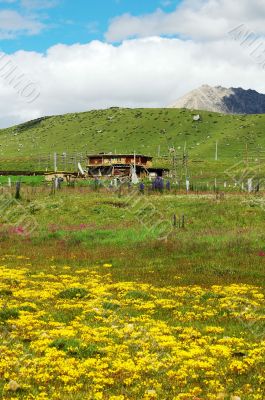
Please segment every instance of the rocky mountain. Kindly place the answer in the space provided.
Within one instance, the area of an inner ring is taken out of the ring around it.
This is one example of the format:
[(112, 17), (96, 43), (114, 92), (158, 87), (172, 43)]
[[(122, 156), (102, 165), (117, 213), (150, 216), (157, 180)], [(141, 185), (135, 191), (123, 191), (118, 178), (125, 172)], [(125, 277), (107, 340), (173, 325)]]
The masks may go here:
[(168, 108), (182, 108), (198, 110), (204, 110), (228, 114), (265, 114), (265, 95), (259, 93), (254, 90), (245, 90), (241, 88), (230, 88), (228, 89), (220, 86), (212, 87), (208, 85), (204, 85), (199, 88), (194, 90), (177, 100), (178, 101)]

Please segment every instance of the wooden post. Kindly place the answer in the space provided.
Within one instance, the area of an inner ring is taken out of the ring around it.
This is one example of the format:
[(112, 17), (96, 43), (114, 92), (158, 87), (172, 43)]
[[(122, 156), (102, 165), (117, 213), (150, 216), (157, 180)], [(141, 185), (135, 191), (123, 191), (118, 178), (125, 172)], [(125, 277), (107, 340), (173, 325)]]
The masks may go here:
[(185, 228), (185, 217), (186, 216), (182, 215), (182, 228)]
[(77, 170), (77, 162), (78, 164), (77, 157), (77, 153), (75, 153), (74, 160), (74, 169)]
[(177, 218), (175, 213), (173, 216), (173, 227), (176, 228), (177, 226)]
[(58, 189), (58, 177), (56, 176), (54, 180), (54, 193), (56, 193)]
[(20, 199), (20, 193), (21, 183), (22, 182), (18, 181), (16, 183), (16, 188), (15, 199)]
[(218, 141), (216, 141), (216, 145), (215, 156), (215, 161), (218, 161)]
[(51, 193), (51, 195), (55, 195), (56, 189), (56, 184), (55, 179), (57, 178), (54, 178), (52, 182), (51, 191), (50, 195)]

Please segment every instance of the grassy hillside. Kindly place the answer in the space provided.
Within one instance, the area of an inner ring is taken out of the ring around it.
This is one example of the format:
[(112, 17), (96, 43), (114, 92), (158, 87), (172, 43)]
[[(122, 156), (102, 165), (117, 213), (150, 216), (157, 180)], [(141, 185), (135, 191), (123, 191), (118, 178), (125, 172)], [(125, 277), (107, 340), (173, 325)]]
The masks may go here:
[[(8, 169), (17, 166), (36, 168), (43, 167), (40, 157), (44, 157), (55, 152), (59, 154), (91, 153), (100, 151), (113, 152), (136, 152), (149, 154), (154, 156), (161, 155), (168, 155), (168, 148), (174, 145), (181, 158), (185, 145), (191, 161), (204, 161), (200, 168), (205, 172), (210, 170), (220, 171), (239, 161), (248, 159), (256, 163), (262, 161), (265, 148), (265, 136), (263, 132), (265, 124), (265, 115), (223, 115), (210, 112), (200, 112), (202, 122), (193, 122), (193, 116), (196, 112), (180, 109), (129, 109), (111, 108), (113, 109), (94, 111), (43, 118), (10, 128), (0, 130), (0, 169)], [(218, 162), (214, 162), (216, 141), (218, 141)], [(169, 162), (165, 158), (157, 161), (159, 164)]]

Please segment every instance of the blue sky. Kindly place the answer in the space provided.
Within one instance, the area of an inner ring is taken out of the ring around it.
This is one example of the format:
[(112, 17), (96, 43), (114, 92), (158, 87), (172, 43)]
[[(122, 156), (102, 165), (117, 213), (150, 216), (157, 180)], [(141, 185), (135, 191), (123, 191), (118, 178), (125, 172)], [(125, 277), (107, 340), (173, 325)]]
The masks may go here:
[[(10, 37), (6, 38), (2, 34), (1, 41), (1, 50), (8, 53), (12, 53), (18, 50), (45, 52), (50, 47), (56, 44), (61, 43), (69, 45), (75, 43), (85, 44), (95, 39), (105, 40), (104, 35), (108, 28), (110, 21), (116, 17), (128, 13), (135, 16), (149, 14), (155, 11), (159, 8), (168, 13), (172, 12), (176, 7), (179, 2), (178, 0), (145, 0), (141, 1), (129, 0), (37, 0), (2, 0), (0, 3), (0, 13), (4, 11), (14, 11), (13, 17), (18, 14), (23, 18), (28, 19), (42, 25), (35, 32), (15, 31)], [(10, 14), (9, 21), (11, 25), (12, 14)]]
[[(112, 106), (129, 107), (166, 107), (188, 92), (203, 85), (250, 88), (265, 93), (265, 26), (265, 1), (258, 0), (156, 0), (0, 0), (0, 128), (43, 116), (107, 108)], [(260, 37), (261, 42), (254, 53), (228, 33), (243, 24), (245, 33), (251, 31)]]

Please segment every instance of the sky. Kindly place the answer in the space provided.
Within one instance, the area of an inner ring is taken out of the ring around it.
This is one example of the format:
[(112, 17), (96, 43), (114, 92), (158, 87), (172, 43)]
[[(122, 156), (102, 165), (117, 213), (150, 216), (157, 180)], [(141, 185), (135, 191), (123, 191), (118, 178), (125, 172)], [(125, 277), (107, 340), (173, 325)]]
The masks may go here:
[[(45, 52), (50, 47), (56, 44), (61, 43), (69, 45), (76, 43), (86, 44), (92, 40), (105, 40), (105, 35), (111, 20), (118, 16), (126, 14), (139, 15), (144, 15), (150, 13), (159, 8), (169, 12), (173, 11), (178, 3), (178, 1), (156, 0), (147, 0), (141, 1), (127, 0), (29, 0), (8, 0), (4, 1), (0, 1), (0, 29), (1, 49), (10, 53), (20, 50)], [(9, 25), (6, 21), (6, 28), (3, 29), (4, 24), (3, 19), (7, 11), (12, 12), (7, 19), (9, 19)]]
[[(265, 0), (156, 0), (4, 0), (0, 0), (0, 127), (5, 127), (43, 116), (83, 111), (114, 106), (129, 107), (166, 107), (181, 96), (203, 84), (249, 88), (265, 93)], [(248, 40), (241, 39), (248, 36)]]

